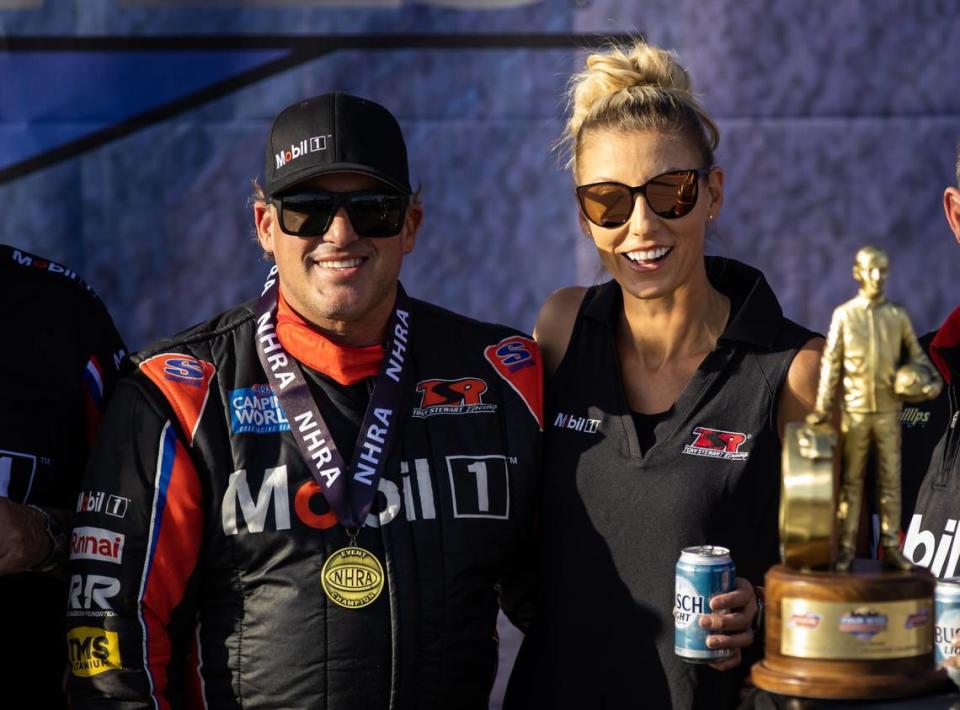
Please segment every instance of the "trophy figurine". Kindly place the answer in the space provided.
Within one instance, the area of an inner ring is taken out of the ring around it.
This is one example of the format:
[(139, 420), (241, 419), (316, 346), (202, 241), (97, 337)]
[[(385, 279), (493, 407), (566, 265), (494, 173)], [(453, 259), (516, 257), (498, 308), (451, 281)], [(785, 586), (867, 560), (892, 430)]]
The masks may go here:
[[(937, 396), (943, 383), (919, 344), (906, 311), (884, 297), (889, 260), (882, 250), (868, 246), (858, 250), (852, 273), (859, 286), (857, 295), (834, 310), (822, 358), (816, 405), (803, 423), (790, 423), (785, 431), (780, 516), (782, 564), (774, 567), (766, 575), (767, 614), (766, 657), (752, 668), (754, 683), (763, 689), (781, 694), (817, 698), (886, 698), (907, 696), (935, 689), (945, 681), (933, 666), (933, 577), (926, 571), (912, 566), (899, 550), (900, 504), (900, 413), (903, 401), (917, 402)], [(879, 514), (882, 561), (854, 560), (864, 489), (865, 470), (871, 454), (876, 466), (876, 501)], [(841, 409), (839, 442), (832, 423), (837, 399)], [(839, 505), (836, 501), (838, 468), (840, 473)]]
[[(864, 474), (871, 447), (876, 461), (876, 498), (880, 521), (880, 540), (886, 567), (910, 571), (912, 564), (900, 553), (898, 536), (901, 513), (900, 472), (900, 426), (901, 398), (920, 401), (937, 397), (943, 383), (920, 346), (906, 311), (885, 299), (884, 289), (888, 271), (888, 257), (882, 250), (868, 246), (858, 250), (852, 274), (860, 287), (857, 296), (838, 307), (833, 314), (822, 359), (815, 410), (806, 418), (809, 426), (823, 425), (830, 420), (838, 386), (842, 381), (841, 466), (842, 476), (837, 514), (840, 542), (835, 567), (838, 571), (848, 571), (853, 563), (863, 495)], [(908, 363), (901, 362), (903, 352), (908, 356)]]

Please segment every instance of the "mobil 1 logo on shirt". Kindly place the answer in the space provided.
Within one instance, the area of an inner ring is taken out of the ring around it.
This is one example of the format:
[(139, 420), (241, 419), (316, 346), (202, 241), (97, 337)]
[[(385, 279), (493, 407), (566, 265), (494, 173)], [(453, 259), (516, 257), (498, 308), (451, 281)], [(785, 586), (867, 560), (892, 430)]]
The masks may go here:
[(37, 466), (38, 457), (28, 454), (0, 449), (0, 497), (8, 498), (18, 503), (22, 503), (28, 500), (33, 484)]
[(501, 455), (484, 455), (482, 456), (447, 456), (446, 460), (452, 496), (454, 518), (474, 518), (509, 519), (509, 470), (507, 458)]

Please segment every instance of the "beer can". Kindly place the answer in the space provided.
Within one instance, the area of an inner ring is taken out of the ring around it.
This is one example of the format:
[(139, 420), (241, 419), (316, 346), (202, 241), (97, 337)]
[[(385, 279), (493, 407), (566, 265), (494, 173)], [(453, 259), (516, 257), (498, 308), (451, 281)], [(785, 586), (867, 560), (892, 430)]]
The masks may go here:
[(935, 618), (934, 639), (935, 663), (938, 668), (949, 658), (960, 655), (960, 649), (955, 648), (953, 644), (960, 629), (960, 577), (953, 577), (937, 581), (935, 596)]
[(700, 615), (711, 613), (709, 603), (713, 596), (735, 589), (735, 566), (727, 548), (709, 545), (684, 548), (676, 566), (674, 619), (675, 623), (675, 653), (686, 661), (693, 663), (710, 663), (733, 655), (733, 649), (709, 649), (706, 642), (709, 631), (699, 626)]

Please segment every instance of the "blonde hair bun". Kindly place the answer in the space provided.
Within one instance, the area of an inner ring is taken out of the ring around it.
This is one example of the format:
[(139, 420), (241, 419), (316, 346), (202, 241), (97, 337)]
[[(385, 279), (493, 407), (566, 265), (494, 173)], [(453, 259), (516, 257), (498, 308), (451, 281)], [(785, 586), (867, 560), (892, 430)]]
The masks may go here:
[(719, 133), (715, 124), (698, 103), (692, 91), (690, 76), (674, 52), (638, 40), (631, 47), (614, 45), (605, 51), (593, 53), (587, 57), (584, 70), (571, 78), (568, 93), (570, 113), (563, 141), (571, 150), (571, 163), (575, 162), (581, 132), (585, 129), (617, 128), (622, 129), (666, 128), (673, 124), (682, 129), (686, 128), (683, 114), (693, 113), (700, 133), (707, 132), (710, 138), (705, 141), (712, 163), (712, 153), (719, 141)]

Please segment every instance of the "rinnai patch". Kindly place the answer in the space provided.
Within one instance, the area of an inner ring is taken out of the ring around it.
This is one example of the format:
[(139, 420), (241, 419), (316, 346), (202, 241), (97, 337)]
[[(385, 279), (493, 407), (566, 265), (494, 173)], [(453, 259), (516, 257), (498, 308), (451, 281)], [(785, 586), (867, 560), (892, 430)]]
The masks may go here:
[(122, 560), (122, 554), (126, 535), (106, 529), (95, 527), (78, 526), (72, 530), (70, 559), (81, 559), (94, 560), (119, 564)]

